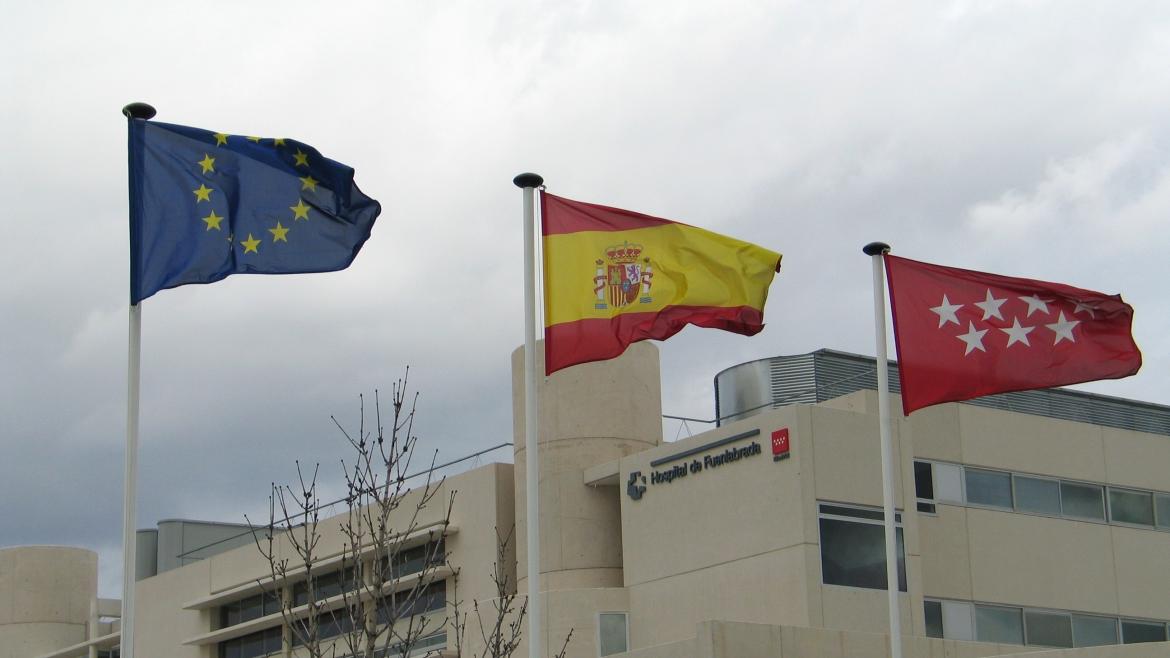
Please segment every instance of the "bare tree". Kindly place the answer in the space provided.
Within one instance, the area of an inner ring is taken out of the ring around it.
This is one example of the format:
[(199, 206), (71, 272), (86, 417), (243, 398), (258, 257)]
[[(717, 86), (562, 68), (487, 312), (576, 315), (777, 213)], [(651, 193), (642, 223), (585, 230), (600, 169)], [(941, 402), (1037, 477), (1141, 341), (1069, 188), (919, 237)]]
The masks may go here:
[[(495, 597), (487, 601), (472, 600), (472, 609), (481, 647), (478, 653), (469, 652), (467, 658), (511, 658), (519, 646), (523, 633), (524, 621), (528, 611), (528, 598), (518, 595), (516, 585), (505, 565), (509, 562), (514, 563), (514, 557), (510, 550), (515, 528), (503, 535), (497, 527), (497, 558), (492, 565), (491, 578), (495, 588)], [(462, 602), (458, 597), (458, 573), (453, 580), (452, 612), (450, 624), (455, 638), (455, 647), (458, 657), (463, 658), (470, 614), (461, 610)], [(555, 658), (564, 658), (573, 632), (571, 628)]]
[(394, 384), (389, 427), (383, 427), (381, 401), (375, 392), (375, 429), (369, 432), (363, 397), (358, 430), (354, 434), (332, 418), (353, 451), (351, 463), (342, 460), (347, 492), (336, 526), (321, 524), (317, 465), (310, 476), (297, 461), (298, 487), (272, 484), (268, 525), (252, 529), (258, 550), (270, 566), (270, 578), (259, 581), (266, 594), (277, 598), (285, 629), (284, 644), (298, 645), (312, 658), (351, 656), (355, 658), (386, 658), (410, 655), (426, 637), (444, 628), (446, 619), (436, 621), (437, 612), (445, 607), (446, 538), (454, 496), (453, 491), (436, 513), (442, 480), (433, 480), (434, 454), (427, 470), (414, 479), (409, 471), (418, 441), (412, 431), (418, 394), (407, 396), (407, 376)]

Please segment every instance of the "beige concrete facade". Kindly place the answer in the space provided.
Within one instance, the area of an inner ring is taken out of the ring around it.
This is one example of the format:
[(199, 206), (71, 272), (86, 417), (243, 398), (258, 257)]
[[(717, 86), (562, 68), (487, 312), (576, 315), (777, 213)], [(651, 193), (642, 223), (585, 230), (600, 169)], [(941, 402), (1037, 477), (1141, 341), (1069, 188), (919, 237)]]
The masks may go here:
[[(571, 629), (570, 658), (597, 658), (625, 630), (625, 658), (888, 657), (886, 592), (864, 579), (873, 565), (863, 543), (880, 525), (881, 481), (876, 392), (864, 389), (817, 404), (789, 404), (672, 443), (662, 442), (658, 354), (650, 343), (638, 343), (619, 359), (569, 368), (541, 380), (539, 403), (542, 604), (544, 613), (543, 655), (553, 655)], [(1119, 521), (1108, 510), (1113, 493), (1170, 494), (1170, 436), (961, 404), (945, 404), (902, 418), (894, 395), (895, 478), (907, 588), (899, 595), (906, 658), (946, 658), (1026, 655), (1055, 658), (1170, 657), (1170, 643), (1055, 649), (1040, 646), (1049, 623), (1106, 632), (1111, 623), (1117, 643), (1170, 624), (1170, 527)], [(254, 594), (268, 570), (254, 548), (243, 546), (138, 582), (138, 656), (217, 658), (222, 644), (236, 634), (281, 624), (272, 616), (234, 629), (220, 629), (220, 607)], [(458, 490), (452, 514), (447, 601), (455, 599), (454, 571), (461, 601), (490, 603), (497, 531), (516, 527), (514, 548), (504, 567), (521, 594), (527, 592), (522, 350), (513, 354), (515, 464), (493, 464), (447, 479), (444, 491)], [(1064, 511), (1030, 512), (1021, 493), (1027, 484), (1065, 495), (1063, 486), (1101, 492), (1102, 518), (1082, 518)], [(979, 474), (1011, 483), (1008, 505), (980, 503)], [(0, 634), (13, 615), (4, 605), (34, 592), (7, 596), (4, 553), (0, 550)], [(83, 651), (0, 653), (0, 658), (73, 658)], [(915, 464), (934, 474), (932, 494), (920, 500)], [(327, 543), (341, 550), (334, 520), (322, 521)], [(1011, 635), (1011, 620), (1019, 619), (1019, 641), (975, 641)], [(788, 453), (773, 456), (773, 437), (788, 436)], [(74, 644), (85, 639), (85, 625), (69, 636)], [(450, 634), (443, 655), (455, 655)], [(834, 578), (861, 584), (830, 584)]]

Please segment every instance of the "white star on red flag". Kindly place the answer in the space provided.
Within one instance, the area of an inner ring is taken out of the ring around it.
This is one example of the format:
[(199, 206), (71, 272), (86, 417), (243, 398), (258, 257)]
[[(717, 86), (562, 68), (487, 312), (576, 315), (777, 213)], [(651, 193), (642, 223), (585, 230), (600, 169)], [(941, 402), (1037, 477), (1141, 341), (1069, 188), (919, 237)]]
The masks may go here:
[(974, 305), (980, 308), (984, 311), (982, 319), (985, 321), (993, 317), (1004, 320), (999, 308), (1008, 300), (1005, 298), (997, 299), (993, 297), (992, 291), (988, 289), (986, 295), (985, 301), (981, 302), (975, 302)]
[(947, 295), (944, 294), (941, 305), (929, 309), (939, 315), (939, 328), (943, 327), (947, 322), (952, 322), (960, 326), (957, 316), (957, 311), (962, 308), (963, 304), (954, 305), (949, 302)]
[(1073, 335), (1073, 329), (1081, 322), (1076, 320), (1066, 320), (1063, 311), (1059, 313), (1058, 321), (1053, 324), (1044, 325), (1055, 332), (1055, 337), (1054, 344), (1057, 344), (1066, 339), (1071, 342), (1075, 342), (1075, 338)]
[(1027, 334), (1032, 331), (1036, 327), (1022, 326), (1020, 324), (1018, 318), (1013, 318), (1013, 326), (1000, 328), (1000, 330), (1008, 335), (1008, 341), (1006, 347), (1009, 347), (1016, 343), (1021, 343), (1026, 346), (1030, 347), (1030, 343), (1028, 339)]

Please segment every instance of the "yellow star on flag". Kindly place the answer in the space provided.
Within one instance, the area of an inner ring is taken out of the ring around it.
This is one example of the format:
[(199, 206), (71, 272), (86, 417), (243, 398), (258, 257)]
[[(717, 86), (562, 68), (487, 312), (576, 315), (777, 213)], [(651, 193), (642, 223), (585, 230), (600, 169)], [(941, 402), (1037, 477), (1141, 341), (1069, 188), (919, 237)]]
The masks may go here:
[(217, 230), (222, 230), (220, 224), (223, 219), (223, 217), (216, 214), (214, 210), (210, 212), (210, 214), (202, 219), (207, 225), (207, 232), (213, 228)]
[(295, 166), (309, 166), (308, 159), (308, 155), (298, 148), (296, 153), (294, 154), (295, 162)]
[(294, 212), (294, 221), (301, 219), (307, 220), (309, 219), (308, 214), (310, 207), (304, 203), (303, 199), (299, 199), (297, 205), (289, 208)]
[(285, 139), (283, 138), (274, 138), (274, 146), (284, 146), (285, 144)]
[(307, 189), (314, 191), (316, 190), (316, 186), (318, 182), (311, 176), (307, 176), (299, 179), (303, 182), (302, 190)]
[(206, 174), (214, 171), (214, 167), (213, 167), (215, 159), (205, 153), (205, 158), (197, 163), (202, 166), (202, 173)]
[(216, 140), (216, 146), (222, 145), (226, 145), (229, 135), (221, 133), (215, 133), (214, 136)]
[(282, 226), (278, 220), (276, 227), (267, 230), (273, 234), (273, 242), (287, 242), (286, 234), (290, 230)]
[(211, 188), (207, 188), (205, 185), (201, 184), (199, 188), (193, 191), (197, 199), (197, 203), (201, 201), (210, 201), (210, 195), (213, 190)]
[(247, 239), (240, 241), (245, 248), (244, 253), (258, 253), (258, 247), (261, 243), (261, 241), (255, 238), (249, 233)]
[(253, 136), (249, 136), (245, 139), (258, 143), (259, 143), (261, 139), (260, 137)]

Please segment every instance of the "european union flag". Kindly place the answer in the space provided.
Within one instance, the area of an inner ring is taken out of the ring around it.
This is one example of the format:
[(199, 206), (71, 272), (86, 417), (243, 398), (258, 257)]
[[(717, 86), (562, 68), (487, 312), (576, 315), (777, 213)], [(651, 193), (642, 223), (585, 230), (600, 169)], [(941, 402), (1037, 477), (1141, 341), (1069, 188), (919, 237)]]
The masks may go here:
[(323, 157), (316, 149), (291, 139), (239, 136), (134, 118), (129, 121), (131, 304), (136, 304), (160, 290), (195, 283), (211, 283), (236, 273), (282, 274), (333, 271), (348, 268), (366, 240), (381, 209), (379, 203), (363, 194), (354, 183), (354, 169)]

